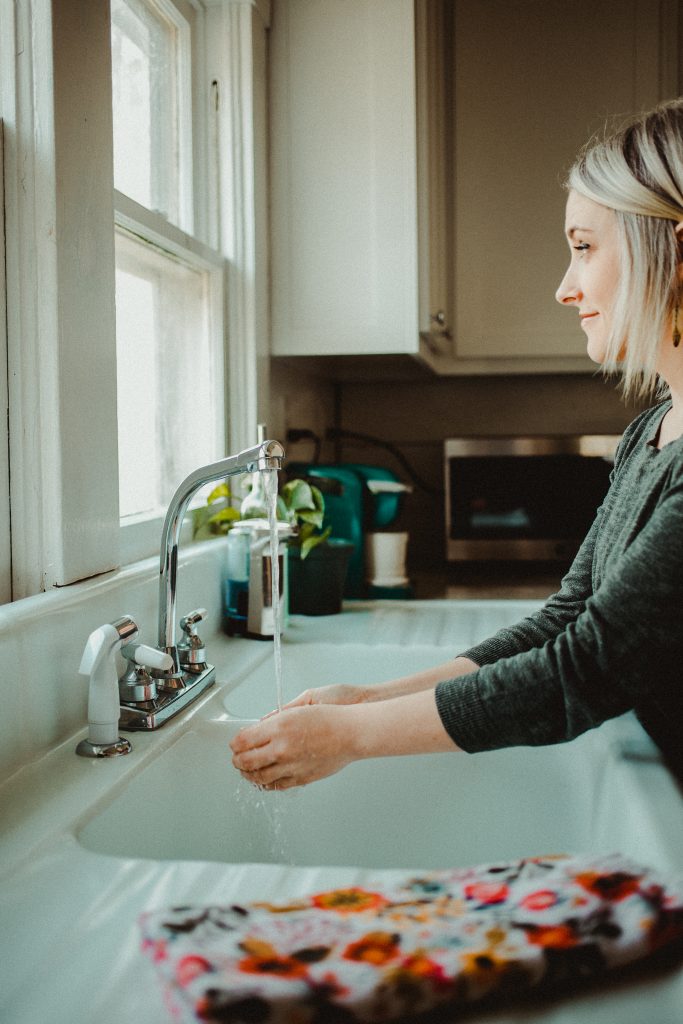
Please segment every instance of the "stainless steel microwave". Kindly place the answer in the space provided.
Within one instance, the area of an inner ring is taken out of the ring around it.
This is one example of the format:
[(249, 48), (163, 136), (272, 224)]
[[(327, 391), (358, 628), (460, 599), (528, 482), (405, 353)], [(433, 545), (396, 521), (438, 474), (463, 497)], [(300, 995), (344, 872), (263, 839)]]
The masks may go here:
[(444, 442), (446, 547), (447, 559), (455, 561), (521, 560), (566, 561), (576, 553), (606, 493), (620, 435), (573, 435), (569, 436), (473, 437), (448, 439)]

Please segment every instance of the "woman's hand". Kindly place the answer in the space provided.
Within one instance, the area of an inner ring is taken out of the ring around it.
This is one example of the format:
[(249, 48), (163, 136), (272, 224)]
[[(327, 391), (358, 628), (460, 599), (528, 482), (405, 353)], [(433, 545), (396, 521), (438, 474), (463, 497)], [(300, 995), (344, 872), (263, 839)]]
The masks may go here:
[(338, 705), (368, 704), (388, 700), (418, 692), (433, 690), (440, 681), (461, 676), (476, 671), (479, 666), (469, 659), (460, 656), (442, 664), (411, 675), (366, 686), (343, 684), (335, 684), (322, 687), (308, 689), (284, 706), (288, 708), (309, 705), (331, 704)]
[(321, 687), (308, 689), (286, 704), (284, 708), (300, 707), (310, 705), (347, 705), (363, 703), (369, 699), (367, 688), (349, 684), (333, 684)]
[(357, 756), (354, 749), (354, 723), (345, 708), (307, 701), (305, 706), (289, 706), (281, 712), (269, 715), (257, 724), (243, 729), (235, 736), (230, 745), (233, 752), (232, 763), (247, 780), (267, 790), (284, 789), (306, 784), (336, 773)]

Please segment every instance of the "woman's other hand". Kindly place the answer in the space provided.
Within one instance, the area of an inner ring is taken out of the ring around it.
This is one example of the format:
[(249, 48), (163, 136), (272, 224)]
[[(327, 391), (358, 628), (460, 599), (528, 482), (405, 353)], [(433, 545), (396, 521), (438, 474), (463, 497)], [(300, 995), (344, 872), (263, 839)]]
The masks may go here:
[(479, 666), (469, 659), (460, 656), (437, 666), (403, 677), (365, 686), (345, 684), (335, 684), (308, 689), (286, 704), (287, 708), (326, 704), (331, 705), (348, 705), (373, 703), (428, 690), (433, 690), (440, 681), (461, 676), (477, 670)]
[(284, 708), (300, 707), (310, 705), (346, 705), (364, 703), (369, 699), (367, 688), (349, 684), (333, 684), (320, 687), (307, 689), (286, 704)]

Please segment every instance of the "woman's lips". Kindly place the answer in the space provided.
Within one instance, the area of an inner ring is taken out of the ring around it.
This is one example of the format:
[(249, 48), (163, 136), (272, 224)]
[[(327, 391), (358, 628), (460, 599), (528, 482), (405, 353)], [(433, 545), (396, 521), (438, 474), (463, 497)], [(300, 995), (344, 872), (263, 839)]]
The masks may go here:
[(599, 315), (597, 312), (596, 313), (580, 314), (580, 323), (582, 327), (587, 323)]

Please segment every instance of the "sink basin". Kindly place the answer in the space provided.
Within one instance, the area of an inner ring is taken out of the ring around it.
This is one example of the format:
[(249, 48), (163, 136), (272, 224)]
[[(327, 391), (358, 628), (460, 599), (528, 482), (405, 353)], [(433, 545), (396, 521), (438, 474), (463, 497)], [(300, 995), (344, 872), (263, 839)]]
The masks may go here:
[[(307, 787), (280, 793), (264, 793), (243, 780), (231, 765), (228, 743), (243, 717), (263, 715), (273, 707), (273, 667), (269, 659), (252, 670), (231, 693), (218, 692), (181, 735), (132, 778), (127, 785), (78, 829), (81, 845), (99, 853), (164, 860), (202, 860), (232, 863), (279, 862), (296, 865), (433, 868), (535, 854), (582, 850), (643, 854), (641, 838), (648, 835), (635, 800), (610, 799), (619, 765), (608, 768), (605, 743), (593, 732), (569, 744), (543, 748), (519, 748), (478, 755), (443, 754), (370, 760), (351, 765), (338, 774)], [(312, 684), (345, 680), (369, 682), (444, 661), (444, 648), (309, 644), (284, 647), (285, 700)]]
[(236, 728), (230, 720), (200, 723), (190, 729), (131, 781), (125, 790), (81, 828), (78, 841), (92, 851), (130, 857), (248, 862), (280, 862), (299, 865), (350, 865), (372, 867), (437, 867), (512, 856), (592, 848), (589, 776), (556, 750), (516, 750), (468, 757), (446, 754), (367, 761), (349, 766), (343, 772), (302, 789), (279, 793), (259, 792), (231, 767), (228, 743)]

